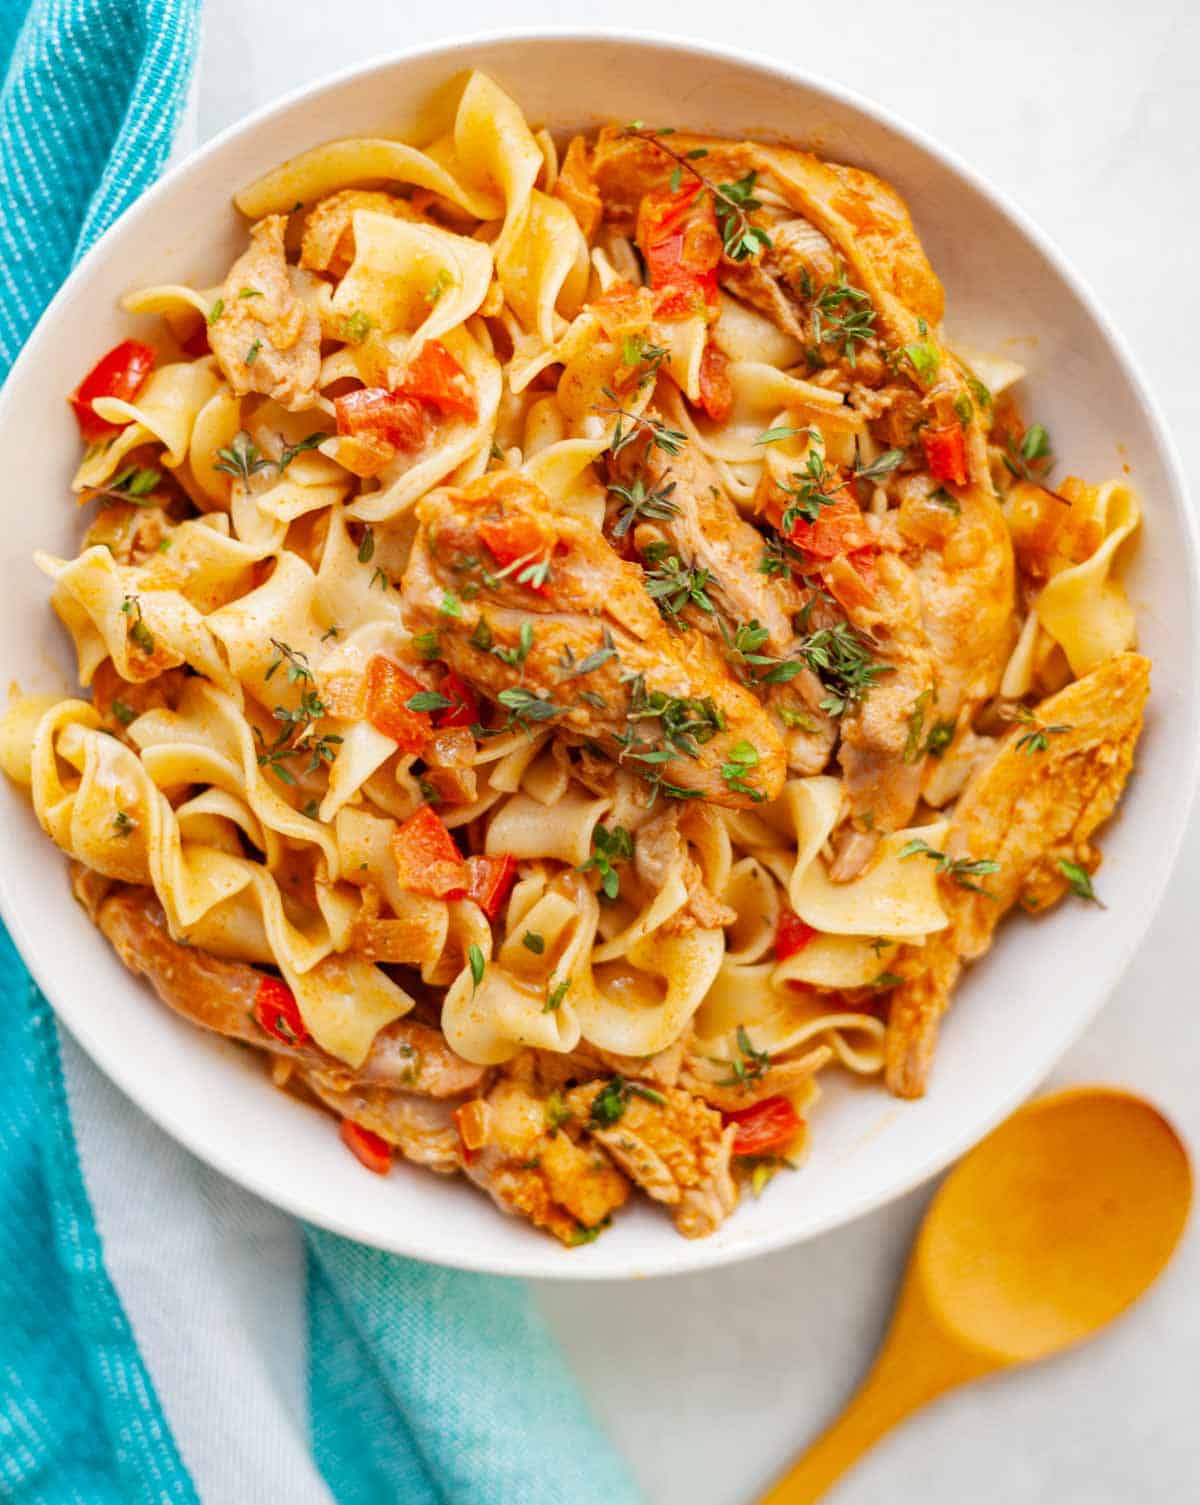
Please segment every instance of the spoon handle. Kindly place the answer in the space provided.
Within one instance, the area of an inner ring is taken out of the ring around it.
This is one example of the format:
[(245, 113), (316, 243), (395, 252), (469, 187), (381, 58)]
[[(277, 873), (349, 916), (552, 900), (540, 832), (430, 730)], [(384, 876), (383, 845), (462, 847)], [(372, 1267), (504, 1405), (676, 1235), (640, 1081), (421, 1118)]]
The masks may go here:
[(950, 1341), (935, 1324), (921, 1295), (916, 1275), (911, 1271), (899, 1300), (891, 1328), (871, 1370), (840, 1416), (796, 1461), (785, 1475), (762, 1497), (758, 1505), (811, 1505), (892, 1426), (949, 1388), (994, 1369), (995, 1363)]

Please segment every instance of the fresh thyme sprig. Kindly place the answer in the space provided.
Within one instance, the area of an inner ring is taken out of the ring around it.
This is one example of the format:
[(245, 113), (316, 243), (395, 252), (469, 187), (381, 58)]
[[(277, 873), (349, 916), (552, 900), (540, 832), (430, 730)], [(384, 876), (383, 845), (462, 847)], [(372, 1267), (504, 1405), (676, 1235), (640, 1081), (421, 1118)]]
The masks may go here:
[[(687, 434), (670, 428), (660, 420), (631, 412), (621, 406), (619, 398), (612, 388), (606, 386), (601, 389), (604, 396), (609, 399), (609, 406), (595, 405), (592, 410), (601, 416), (616, 417), (617, 421), (609, 448), (610, 453), (615, 456), (641, 435), (647, 436), (648, 446), (656, 447), (671, 457), (678, 455), (687, 441)], [(629, 424), (628, 430), (623, 426)]]
[(729, 1064), (714, 1058), (713, 1064), (730, 1066), (731, 1074), (717, 1081), (717, 1086), (737, 1086), (744, 1089), (760, 1081), (771, 1067), (771, 1056), (769, 1051), (755, 1049), (744, 1026), (739, 1025), (736, 1031), (737, 1055)]
[(772, 242), (768, 232), (749, 220), (749, 212), (762, 206), (753, 193), (758, 173), (753, 170), (734, 182), (715, 183), (696, 167), (695, 163), (708, 155), (707, 149), (700, 147), (681, 154), (666, 144), (662, 138), (674, 134), (673, 128), (648, 129), (640, 122), (633, 122), (624, 130), (623, 135), (644, 141), (674, 161), (676, 166), (670, 180), (671, 192), (679, 192), (684, 174), (688, 175), (712, 195), (725, 255), (733, 262), (745, 261), (771, 246)]
[(644, 558), (650, 566), (645, 575), (645, 589), (665, 619), (678, 627), (686, 626), (680, 615), (689, 604), (710, 615), (716, 611), (708, 592), (709, 586), (720, 587), (709, 569), (685, 566), (665, 541), (655, 541), (644, 551)]
[(855, 370), (857, 361), (856, 346), (873, 341), (876, 333), (874, 327), (875, 309), (867, 292), (849, 284), (843, 267), (838, 283), (825, 286), (814, 300), (811, 319), (814, 343), (818, 348), (825, 342), (837, 343), (850, 368)]
[(642, 477), (637, 475), (629, 486), (610, 482), (607, 488), (608, 492), (620, 498), (624, 503), (612, 527), (613, 537), (623, 537), (639, 522), (646, 520), (665, 520), (679, 513), (679, 505), (671, 499), (676, 483), (668, 482), (648, 490)]
[(847, 622), (807, 634), (797, 644), (798, 653), (816, 674), (829, 693), (820, 703), (820, 708), (832, 717), (840, 717), (862, 700), (880, 677), (892, 671), (892, 667), (875, 659), (870, 650), (870, 644)]
[(1065, 734), (1074, 729), (1071, 724), (1048, 725), (1039, 721), (1029, 708), (1019, 703), (1002, 709), (1001, 714), (1004, 719), (1013, 721), (1028, 728), (1015, 742), (1015, 747), (1030, 756), (1048, 750), (1050, 736)]
[(899, 852), (899, 858), (904, 859), (917, 855), (922, 855), (935, 862), (937, 873), (949, 874), (960, 887), (990, 898), (997, 897), (980, 884), (973, 881), (975, 877), (990, 875), (1000, 871), (999, 863), (990, 859), (971, 860), (967, 858), (951, 859), (944, 853), (933, 848), (921, 838), (912, 838)]

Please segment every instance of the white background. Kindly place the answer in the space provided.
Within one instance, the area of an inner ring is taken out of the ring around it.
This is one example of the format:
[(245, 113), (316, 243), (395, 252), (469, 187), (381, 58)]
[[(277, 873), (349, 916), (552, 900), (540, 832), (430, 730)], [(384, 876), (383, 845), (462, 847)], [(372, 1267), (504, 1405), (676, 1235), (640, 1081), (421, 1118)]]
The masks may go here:
[[(386, 50), (474, 30), (531, 24), (652, 28), (745, 48), (797, 63), (872, 97), (961, 154), (1030, 212), (1076, 263), (1131, 342), (1163, 404), (1198, 495), (1194, 437), (1200, 412), (1200, 284), (1194, 275), (1200, 182), (1200, 9), (1190, 0), (1008, 0), (990, 7), (967, 0), (864, 0), (825, 6), (752, 0), (612, 0), (600, 10), (522, 0), (417, 6), (382, 0), (209, 0), (199, 87), (199, 127), (204, 138), (297, 84)], [(732, 1269), (641, 1284), (542, 1287), (538, 1295), (598, 1414), (622, 1448), (653, 1505), (730, 1505), (751, 1500), (779, 1466), (833, 1414), (866, 1364), (880, 1334), (927, 1191), (815, 1243)], [(1200, 1466), (1200, 1237), (1195, 1228), (1167, 1277), (1139, 1309), (1085, 1351), (950, 1396), (886, 1441), (837, 1493), (839, 1505), (922, 1500), (923, 1505), (1111, 1505), (1196, 1499)], [(1200, 1144), (1200, 990), (1191, 945), (1200, 890), (1200, 830), (1194, 825), (1171, 892), (1146, 945), (1101, 1019), (1056, 1071), (1054, 1081), (1108, 1080), (1130, 1084), (1163, 1105), (1195, 1145)]]

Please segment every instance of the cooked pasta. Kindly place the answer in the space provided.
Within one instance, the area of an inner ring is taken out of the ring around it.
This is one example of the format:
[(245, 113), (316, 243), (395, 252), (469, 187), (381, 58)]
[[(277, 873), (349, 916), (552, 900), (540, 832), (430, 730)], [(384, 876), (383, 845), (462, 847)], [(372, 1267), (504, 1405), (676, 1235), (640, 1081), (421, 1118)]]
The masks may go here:
[(1140, 510), (1126, 483), (1051, 482), (1051, 441), (1015, 407), (1020, 368), (942, 343), (942, 290), (896, 192), (869, 173), (790, 149), (632, 125), (565, 142), (530, 128), (516, 103), (478, 72), (465, 82), (448, 133), (419, 145), (372, 137), (317, 145), (236, 194), (247, 243), (219, 286), (164, 285), (129, 293), (125, 306), (156, 331), (107, 353), (71, 398), (87, 446), (73, 485), (89, 519), (76, 557), (36, 556), (77, 655), (80, 698), (16, 700), (0, 730), (0, 761), (72, 865), (74, 892), (129, 967), (185, 1018), (261, 1051), (275, 1084), (335, 1115), (348, 1146), (377, 1172), (400, 1157), (477, 1182), (500, 1206), (574, 1245), (596, 1237), (635, 1188), (665, 1206), (683, 1235), (704, 1235), (804, 1150), (821, 1079), (880, 1076), (902, 1097), (924, 1091), (939, 1021), (962, 965), (983, 953), (1006, 910), (1093, 896), (1094, 832), (1112, 811), (1131, 764), (1149, 681), (1118, 570)]

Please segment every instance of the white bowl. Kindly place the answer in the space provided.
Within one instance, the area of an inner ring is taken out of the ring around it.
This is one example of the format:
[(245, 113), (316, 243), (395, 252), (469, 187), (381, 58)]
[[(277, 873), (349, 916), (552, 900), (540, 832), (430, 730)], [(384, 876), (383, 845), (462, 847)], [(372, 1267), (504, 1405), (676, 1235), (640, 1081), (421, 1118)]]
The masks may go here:
[(106, 234), (60, 291), (30, 340), (0, 399), (0, 474), (5, 477), (0, 679), (28, 691), (73, 689), (71, 658), (30, 555), (37, 546), (73, 555), (81, 522), (67, 490), (79, 444), (65, 398), (94, 358), (131, 329), (117, 302), (127, 289), (163, 281), (217, 282), (245, 239), (230, 193), (284, 158), (326, 138), (411, 130), (421, 101), (459, 69), (481, 67), (513, 94), (531, 119), (563, 130), (640, 117), (709, 131), (781, 136), (878, 172), (902, 193), (947, 292), (951, 336), (980, 349), (1008, 350), (1029, 367), (1029, 408), (1051, 431), (1064, 466), (1091, 479), (1128, 471), (1146, 503), (1145, 525), (1128, 579), (1154, 672), (1154, 691), (1136, 777), (1104, 840), (1103, 909), (1068, 902), (1043, 920), (1011, 919), (993, 951), (963, 980), (946, 1023), (927, 1098), (913, 1105), (892, 1100), (880, 1086), (833, 1082), (813, 1117), (812, 1156), (800, 1174), (782, 1176), (708, 1240), (687, 1242), (650, 1206), (631, 1207), (595, 1245), (571, 1251), (499, 1213), (474, 1189), (399, 1165), (386, 1181), (365, 1173), (341, 1145), (330, 1120), (272, 1091), (257, 1059), (176, 1019), (130, 976), (69, 895), (64, 860), (38, 828), (25, 798), (0, 779), (1, 908), (19, 949), (67, 1026), (102, 1069), (163, 1128), (228, 1176), (308, 1220), (374, 1245), (442, 1263), (511, 1274), (581, 1278), (649, 1275), (711, 1266), (810, 1238), (898, 1195), (958, 1156), (1031, 1091), (1094, 1013), (1133, 956), (1167, 881), (1196, 779), (1198, 622), (1197, 545), (1177, 462), (1157, 411), (1120, 338), (1065, 261), (1018, 211), (951, 155), (871, 105), (797, 70), (671, 40), (546, 33), (471, 39), (408, 51), (304, 89), (226, 132), (169, 174)]

